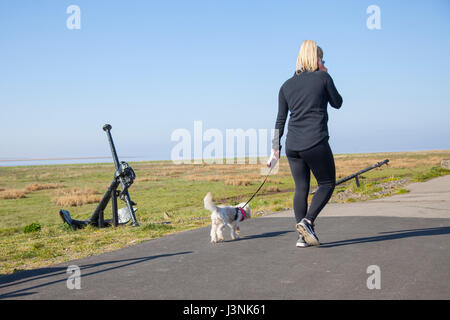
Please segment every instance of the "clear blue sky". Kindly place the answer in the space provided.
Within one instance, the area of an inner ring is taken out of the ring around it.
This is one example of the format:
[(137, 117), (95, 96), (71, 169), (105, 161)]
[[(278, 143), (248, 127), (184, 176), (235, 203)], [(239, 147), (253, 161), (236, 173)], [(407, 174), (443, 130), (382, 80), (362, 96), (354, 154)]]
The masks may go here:
[[(193, 120), (202, 120), (204, 128), (272, 128), (276, 118), (278, 90), (282, 83), (293, 74), (298, 50), (304, 39), (315, 39), (324, 50), (326, 65), (344, 99), (342, 110), (329, 110), (330, 145), (335, 153), (450, 149), (450, 60), (450, 1), (299, 1), (214, 1), (107, 1), (77, 0), (65, 1), (5, 0), (0, 2), (0, 95), (1, 121), (0, 158), (31, 157), (75, 157), (110, 155), (106, 138), (101, 128), (104, 123), (111, 123), (119, 154), (169, 160), (171, 149), (176, 143), (170, 141), (170, 134), (177, 128), (193, 129)], [(68, 30), (66, 8), (73, 3), (81, 8), (81, 30)], [(381, 30), (368, 30), (366, 8), (373, 3), (381, 8)]]

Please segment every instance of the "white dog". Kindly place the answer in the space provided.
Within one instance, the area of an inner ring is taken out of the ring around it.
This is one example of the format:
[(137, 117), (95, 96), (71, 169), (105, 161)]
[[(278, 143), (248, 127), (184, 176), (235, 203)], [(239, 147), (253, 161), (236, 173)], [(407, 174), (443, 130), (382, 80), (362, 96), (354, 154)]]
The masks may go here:
[[(212, 222), (211, 231), (211, 243), (224, 242), (223, 231), (226, 225), (230, 226), (231, 232), (231, 236), (232, 240), (239, 239), (239, 223), (244, 220), (251, 218), (251, 211), (249, 205), (245, 205), (245, 203), (241, 203), (236, 206), (218, 206), (214, 204), (212, 200), (212, 196), (211, 192), (208, 192), (204, 199), (204, 205), (205, 209), (211, 211), (211, 218)], [(242, 208), (243, 204), (246, 206)]]

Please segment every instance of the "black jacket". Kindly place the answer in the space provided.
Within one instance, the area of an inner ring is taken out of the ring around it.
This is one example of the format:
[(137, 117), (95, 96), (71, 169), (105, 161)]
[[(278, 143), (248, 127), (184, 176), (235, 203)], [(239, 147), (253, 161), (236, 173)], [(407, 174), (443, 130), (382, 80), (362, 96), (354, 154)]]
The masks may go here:
[(329, 136), (327, 122), (328, 122), (327, 103), (338, 110), (341, 107), (343, 100), (341, 96), (338, 92), (330, 75), (324, 71), (315, 71), (313, 72), (304, 72), (296, 73), (281, 86), (279, 93), (279, 109), (275, 127), (278, 131), (279, 135), (274, 137), (272, 144), (272, 148), (276, 150), (281, 149), (280, 141), (284, 131), (285, 124), (289, 110), (290, 116), (286, 141), (286, 148), (297, 151), (302, 151), (311, 148)]

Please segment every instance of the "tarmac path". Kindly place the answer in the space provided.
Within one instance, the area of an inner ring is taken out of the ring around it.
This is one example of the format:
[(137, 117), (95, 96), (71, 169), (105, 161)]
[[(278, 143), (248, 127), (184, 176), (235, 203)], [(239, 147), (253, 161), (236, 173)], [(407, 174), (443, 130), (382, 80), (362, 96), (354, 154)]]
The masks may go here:
[[(409, 193), (371, 201), (343, 204), (328, 204), (315, 223), (321, 243), (319, 247), (297, 248), (295, 244), (298, 236), (292, 211), (285, 211), (246, 221), (241, 225), (241, 239), (213, 245), (209, 241), (209, 227), (182, 232), (112, 252), (49, 267), (0, 276), (0, 299), (7, 299), (450, 299), (450, 175), (423, 182), (408, 185)], [(81, 289), (68, 290), (67, 283), (69, 275), (66, 271), (69, 265), (79, 266), (81, 274), (80, 281)], [(374, 284), (374, 276), (379, 276), (380, 289), (368, 289), (368, 282)], [(373, 268), (380, 271), (376, 275)], [(230, 239), (226, 230), (226, 239)]]

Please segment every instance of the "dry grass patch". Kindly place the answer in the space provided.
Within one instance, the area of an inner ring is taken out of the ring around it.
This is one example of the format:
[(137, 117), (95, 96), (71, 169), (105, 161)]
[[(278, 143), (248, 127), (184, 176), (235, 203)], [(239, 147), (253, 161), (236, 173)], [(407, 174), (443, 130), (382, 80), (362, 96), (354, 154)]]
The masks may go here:
[(192, 180), (197, 181), (201, 181), (214, 182), (221, 181), (225, 178), (222, 176), (218, 175), (215, 175), (211, 176), (201, 176), (196, 179), (195, 178)]
[(226, 185), (239, 186), (246, 186), (251, 184), (251, 180), (245, 179), (228, 179), (224, 181)]
[(209, 175), (211, 176), (205, 175), (186, 175), (188, 176), (183, 176), (183, 179), (190, 181), (199, 181), (214, 182), (221, 181), (225, 179), (225, 176), (221, 175)]
[(45, 179), (51, 176), (52, 173), (51, 172), (47, 172), (39, 175), (39, 179)]
[(0, 192), (0, 199), (14, 199), (25, 198), (25, 194), (24, 190), (20, 189), (11, 189), (9, 190), (4, 190)]
[(266, 191), (269, 192), (280, 192), (280, 189), (276, 186), (270, 186), (266, 188)]
[(278, 180), (271, 179), (270, 182), (270, 183), (275, 184), (282, 184), (282, 181)]
[(174, 175), (178, 175), (184, 173), (184, 171), (180, 170), (170, 170), (163, 172), (164, 177), (165, 176)]
[(153, 171), (152, 175), (157, 176), (167, 176), (180, 175), (178, 174), (184, 173), (184, 171), (178, 170), (165, 170), (157, 169), (159, 170), (154, 170), (154, 173)]
[(67, 190), (60, 190), (56, 193), (61, 196), (51, 199), (56, 205), (65, 207), (70, 206), (80, 206), (84, 204), (95, 203), (100, 201), (102, 197), (99, 194), (99, 192), (93, 189), (89, 188), (79, 189), (81, 188), (74, 188)]
[(26, 186), (24, 190), (27, 194), (28, 193), (35, 191), (43, 190), (54, 189), (63, 188), (64, 186), (63, 184), (59, 183), (44, 183), (46, 184), (38, 183), (34, 183)]
[(386, 158), (390, 158), (389, 167), (397, 169), (413, 169), (422, 166), (435, 166), (440, 164), (441, 157), (432, 156), (424, 158), (394, 157), (389, 157), (389, 155), (382, 155), (375, 157), (376, 156), (370, 157), (368, 156), (349, 159), (340, 159), (339, 157), (335, 159), (337, 173), (337, 177), (341, 178), (349, 175), (364, 168), (368, 167)]
[(24, 189), (11, 189), (7, 190), (3, 188), (0, 188), (0, 199), (14, 199), (25, 198), (27, 193), (30, 193), (34, 191), (51, 189), (55, 189), (64, 187), (65, 186), (59, 183), (47, 183), (45, 184), (35, 183), (27, 185)]
[(142, 178), (136, 178), (135, 181), (138, 182), (156, 181), (158, 181), (162, 180), (156, 177), (144, 177)]
[(190, 181), (214, 182), (222, 181), (228, 185), (239, 186), (243, 185), (245, 186), (250, 184), (253, 182), (257, 182), (261, 180), (262, 176), (254, 174), (245, 175), (235, 173), (237, 174), (219, 175), (191, 175), (183, 176), (183, 179)]

